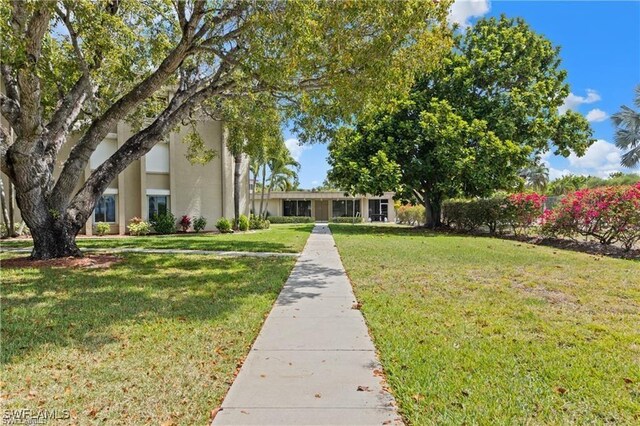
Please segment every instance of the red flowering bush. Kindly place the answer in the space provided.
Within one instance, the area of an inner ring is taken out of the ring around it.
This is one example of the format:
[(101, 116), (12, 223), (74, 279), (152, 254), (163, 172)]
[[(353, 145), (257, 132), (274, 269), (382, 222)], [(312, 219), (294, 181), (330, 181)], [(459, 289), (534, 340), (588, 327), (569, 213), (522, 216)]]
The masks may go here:
[(540, 219), (542, 213), (542, 209), (546, 196), (535, 193), (518, 193), (509, 195), (506, 199), (506, 203), (505, 207), (507, 219), (513, 229), (514, 234), (518, 235), (525, 232)]
[(179, 224), (182, 228), (183, 232), (187, 232), (189, 228), (191, 225), (191, 219), (188, 215), (184, 215), (181, 217), (181, 221), (180, 219)]
[(543, 215), (543, 232), (548, 235), (571, 237), (578, 235), (595, 238), (602, 244), (612, 244), (619, 241), (626, 250), (630, 250), (636, 242), (640, 241), (640, 182), (632, 186), (604, 187), (579, 190), (567, 195), (553, 211), (546, 211)]

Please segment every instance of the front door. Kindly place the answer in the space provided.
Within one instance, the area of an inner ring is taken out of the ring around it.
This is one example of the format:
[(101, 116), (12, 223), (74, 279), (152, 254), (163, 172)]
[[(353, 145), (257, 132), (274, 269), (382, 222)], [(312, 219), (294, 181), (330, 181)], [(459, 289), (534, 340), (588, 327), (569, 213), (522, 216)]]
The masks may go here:
[(315, 203), (315, 219), (318, 221), (328, 221), (329, 217), (329, 201), (327, 200), (316, 200)]

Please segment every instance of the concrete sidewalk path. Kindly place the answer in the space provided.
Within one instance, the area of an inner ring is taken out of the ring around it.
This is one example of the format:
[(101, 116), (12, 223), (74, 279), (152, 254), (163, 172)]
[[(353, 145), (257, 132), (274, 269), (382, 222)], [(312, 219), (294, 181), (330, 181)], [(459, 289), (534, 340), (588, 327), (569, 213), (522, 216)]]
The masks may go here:
[(402, 424), (391, 395), (383, 389), (379, 363), (361, 312), (353, 307), (356, 301), (329, 229), (327, 225), (316, 225), (306, 245), (231, 388), (214, 420), (213, 425), (391, 425)]

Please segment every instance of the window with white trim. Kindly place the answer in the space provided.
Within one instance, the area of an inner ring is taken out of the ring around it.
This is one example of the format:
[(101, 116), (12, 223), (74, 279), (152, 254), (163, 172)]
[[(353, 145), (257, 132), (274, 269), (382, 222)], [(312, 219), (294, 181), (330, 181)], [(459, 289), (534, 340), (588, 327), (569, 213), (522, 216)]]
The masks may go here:
[(152, 219), (156, 215), (163, 215), (169, 212), (169, 195), (148, 195), (148, 219)]
[(94, 223), (101, 222), (116, 223), (116, 195), (112, 194), (106, 194), (101, 196), (101, 197), (96, 204), (94, 211)]

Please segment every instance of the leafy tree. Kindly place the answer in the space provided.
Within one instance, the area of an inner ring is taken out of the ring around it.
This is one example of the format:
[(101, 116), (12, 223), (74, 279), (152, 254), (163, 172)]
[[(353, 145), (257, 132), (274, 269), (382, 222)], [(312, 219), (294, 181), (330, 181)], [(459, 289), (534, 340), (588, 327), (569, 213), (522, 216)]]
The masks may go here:
[[(226, 145), (234, 159), (234, 176), (233, 185), (234, 213), (235, 223), (238, 223), (240, 213), (240, 197), (241, 189), (240, 185), (243, 163), (247, 155), (251, 155), (252, 161), (248, 166), (255, 179), (264, 163), (267, 147), (271, 144), (280, 142), (284, 146), (281, 130), (281, 118), (276, 106), (269, 97), (260, 94), (258, 95), (244, 98), (239, 102), (233, 98), (224, 105), (224, 118), (227, 129)], [(252, 198), (252, 207), (255, 212), (255, 187)]]
[(454, 196), (484, 196), (498, 189), (512, 189), (519, 181), (518, 172), (528, 164), (528, 158), (549, 150), (549, 140), (553, 143), (556, 154), (567, 156), (572, 150), (581, 156), (592, 142), (590, 127), (583, 116), (571, 111), (559, 116), (558, 109), (569, 92), (565, 71), (560, 69), (559, 50), (541, 35), (537, 34), (521, 19), (509, 19), (503, 16), (480, 21), (466, 32), (455, 34), (453, 48), (441, 62), (441, 66), (419, 78), (408, 99), (399, 98), (394, 102), (374, 110), (354, 128), (345, 128), (330, 145), (330, 180), (351, 192), (380, 193), (386, 190), (395, 190), (401, 199), (423, 203), (427, 210), (427, 226), (437, 226), (440, 221), (440, 205), (443, 199)]
[[(628, 150), (621, 158), (621, 164), (626, 167), (632, 168), (640, 162), (640, 111), (636, 111), (629, 107), (623, 105), (620, 111), (611, 116), (617, 128), (615, 135), (615, 143), (618, 148)], [(635, 88), (635, 94), (634, 103), (637, 108), (640, 109), (640, 84)]]
[[(281, 189), (286, 190), (292, 187), (297, 178), (297, 171), (300, 165), (291, 155), (285, 144), (283, 142), (271, 156), (266, 164), (269, 170), (268, 187), (265, 203), (263, 209), (261, 201), (261, 213), (262, 217), (266, 218), (267, 208), (271, 193), (273, 189)], [(264, 190), (262, 195), (264, 199)]]
[[(98, 199), (109, 183), (133, 161), (141, 157), (180, 123), (193, 121), (205, 114), (223, 119), (225, 101), (262, 93), (271, 97), (286, 118), (294, 124), (302, 140), (324, 139), (339, 120), (349, 120), (362, 106), (410, 87), (414, 70), (432, 66), (448, 43), (442, 28), (450, 2), (426, 2), (418, 0), (395, 2), (327, 2), (323, 1), (235, 0), (213, 2), (204, 0), (90, 1), (26, 1), (0, 2), (3, 59), (0, 68), (4, 91), (0, 96), (0, 110), (5, 121), (0, 130), (0, 168), (15, 185), (17, 204), (34, 237), (33, 259), (81, 255), (74, 238), (92, 213)], [(79, 186), (92, 152), (121, 119), (134, 123), (135, 133)], [(53, 174), (59, 151), (63, 143), (74, 143), (69, 156), (59, 173)], [(206, 158), (207, 153), (194, 153), (193, 158)]]
[(569, 174), (556, 179), (550, 182), (546, 189), (547, 194), (555, 196), (563, 195), (577, 190), (581, 188), (585, 187), (587, 180), (587, 176), (580, 176)]
[(544, 189), (549, 181), (549, 168), (544, 164), (540, 162), (539, 158), (535, 158), (530, 165), (526, 167), (521, 171), (520, 175), (524, 178), (526, 186), (537, 191), (544, 190)]

